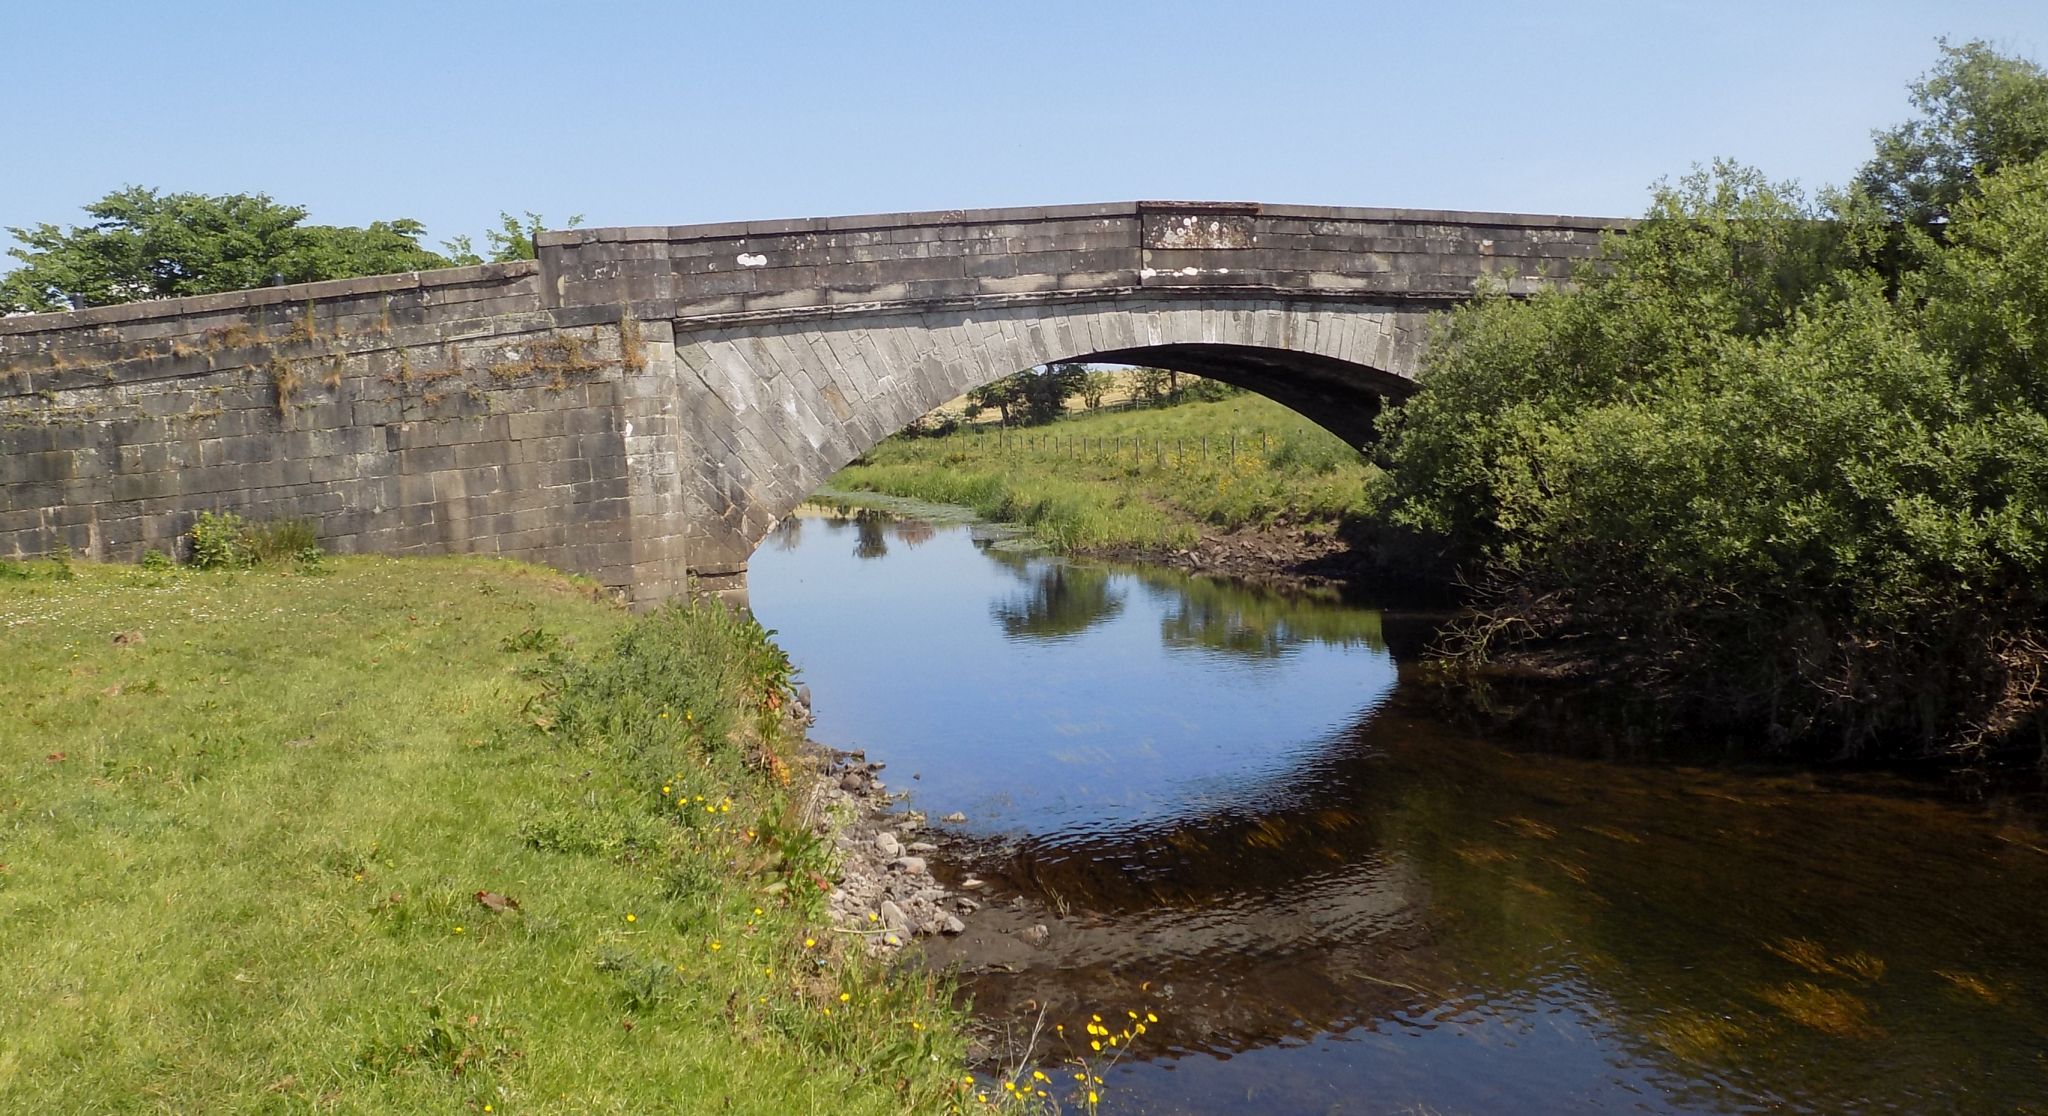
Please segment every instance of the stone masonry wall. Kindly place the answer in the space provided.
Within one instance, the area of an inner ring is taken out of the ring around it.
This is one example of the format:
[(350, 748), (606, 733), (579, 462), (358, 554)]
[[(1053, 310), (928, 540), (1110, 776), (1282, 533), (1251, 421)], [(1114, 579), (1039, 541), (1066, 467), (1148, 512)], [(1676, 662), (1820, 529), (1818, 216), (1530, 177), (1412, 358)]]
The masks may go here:
[(232, 511), (256, 519), (308, 518), (334, 552), (503, 554), (578, 571), (647, 599), (675, 592), (685, 580), (673, 350), (668, 322), (642, 323), (606, 307), (573, 312), (541, 307), (534, 264), (511, 264), (133, 304), (72, 313), (0, 320), (0, 556), (33, 556), (64, 549), (97, 559), (134, 560), (151, 547), (170, 551), (202, 510)]

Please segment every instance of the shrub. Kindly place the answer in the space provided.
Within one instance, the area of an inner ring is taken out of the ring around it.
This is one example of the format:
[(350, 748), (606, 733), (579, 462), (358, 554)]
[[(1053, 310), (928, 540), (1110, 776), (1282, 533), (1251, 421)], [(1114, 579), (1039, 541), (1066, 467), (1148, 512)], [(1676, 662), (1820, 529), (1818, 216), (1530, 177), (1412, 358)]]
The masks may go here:
[(231, 512), (203, 512), (187, 534), (191, 566), (200, 569), (238, 569), (292, 562), (307, 572), (319, 572), (324, 555), (318, 543), (317, 532), (311, 520), (302, 518), (252, 523)]
[(197, 569), (242, 569), (251, 566), (254, 560), (246, 535), (246, 525), (241, 517), (231, 512), (202, 512), (187, 534), (190, 551), (190, 564)]

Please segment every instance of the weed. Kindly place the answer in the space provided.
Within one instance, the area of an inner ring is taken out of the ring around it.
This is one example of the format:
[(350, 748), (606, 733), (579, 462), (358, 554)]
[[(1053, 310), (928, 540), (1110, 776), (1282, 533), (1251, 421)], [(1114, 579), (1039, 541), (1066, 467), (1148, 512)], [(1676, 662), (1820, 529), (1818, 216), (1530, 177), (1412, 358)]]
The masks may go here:
[(309, 554), (317, 565), (320, 553), (317, 530), (311, 519), (302, 517), (243, 524), (244, 541), (253, 564), (271, 564), (289, 561), (304, 565)]
[(200, 569), (242, 569), (253, 565), (254, 559), (247, 542), (245, 523), (240, 516), (230, 512), (202, 512), (187, 534), (191, 566)]

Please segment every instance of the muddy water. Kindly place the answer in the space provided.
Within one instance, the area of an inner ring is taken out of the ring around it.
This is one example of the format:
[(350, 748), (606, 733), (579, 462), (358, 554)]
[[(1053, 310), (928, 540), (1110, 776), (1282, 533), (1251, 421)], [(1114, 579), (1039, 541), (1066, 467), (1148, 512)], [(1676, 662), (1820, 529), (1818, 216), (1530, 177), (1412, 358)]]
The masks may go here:
[[(802, 517), (791, 521), (752, 560), (753, 605), (805, 671), (826, 744), (864, 749), (929, 818), (964, 813), (943, 844), (940, 872), (991, 884), (965, 935), (927, 946), (930, 963), (957, 968), (991, 1034), (1031, 1035), (1048, 1077), (1071, 1084), (1070, 1050), (1102, 1066), (1105, 1111), (1366, 1113), (1723, 1112), (2048, 1113), (2048, 843), (2031, 800), (1965, 800), (1894, 776), (1827, 775), (1616, 756), (1606, 738), (1482, 739), (1436, 689), (1407, 678), (1427, 625), (1336, 601), (1276, 597), (1154, 571), (1106, 570), (1011, 550), (984, 529), (916, 520)], [(1091, 1016), (1128, 1027), (1130, 1010), (1159, 1016), (1123, 1055), (1089, 1051)]]

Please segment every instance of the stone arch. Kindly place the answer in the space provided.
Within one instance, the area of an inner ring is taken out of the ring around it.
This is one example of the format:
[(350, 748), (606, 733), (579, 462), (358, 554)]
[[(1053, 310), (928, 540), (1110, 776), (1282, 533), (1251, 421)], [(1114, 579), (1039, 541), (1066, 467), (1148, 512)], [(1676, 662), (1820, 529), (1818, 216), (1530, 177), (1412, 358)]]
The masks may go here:
[(1023, 307), (869, 311), (785, 322), (753, 322), (676, 331), (675, 344), (684, 443), (691, 458), (682, 469), (692, 569), (710, 580), (741, 574), (752, 551), (778, 521), (840, 468), (929, 410), (982, 384), (1026, 368), (1062, 360), (1149, 363), (1225, 380), (1286, 404), (1356, 444), (1364, 443), (1381, 398), (1407, 394), (1422, 341), (1424, 310), (1285, 298), (1191, 300), (1183, 293), (1171, 299), (1084, 298)]

